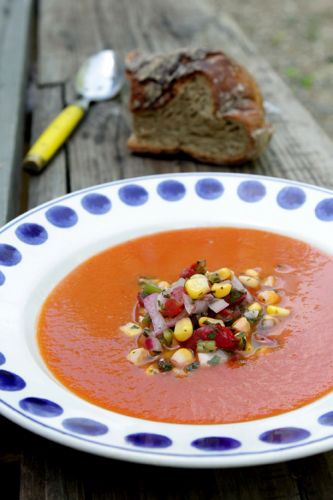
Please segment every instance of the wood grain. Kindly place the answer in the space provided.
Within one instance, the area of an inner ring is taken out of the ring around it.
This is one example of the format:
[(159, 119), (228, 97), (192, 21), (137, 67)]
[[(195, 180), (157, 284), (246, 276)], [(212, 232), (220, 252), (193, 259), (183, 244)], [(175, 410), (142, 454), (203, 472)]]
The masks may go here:
[(40, 7), (39, 16), (39, 32), (38, 46), (39, 50), (38, 67), (38, 83), (42, 85), (63, 83), (69, 79), (86, 57), (103, 48), (97, 23), (96, 16), (95, 1), (89, 0), (72, 1), (64, 0), (44, 0), (38, 3)]

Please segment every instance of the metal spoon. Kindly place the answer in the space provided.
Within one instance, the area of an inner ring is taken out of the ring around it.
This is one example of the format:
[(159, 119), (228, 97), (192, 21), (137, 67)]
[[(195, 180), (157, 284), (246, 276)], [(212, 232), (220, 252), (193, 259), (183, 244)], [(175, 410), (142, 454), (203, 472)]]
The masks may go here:
[(75, 81), (75, 88), (78, 96), (78, 100), (66, 107), (51, 123), (41, 135), (30, 149), (24, 159), (23, 164), (24, 168), (29, 171), (35, 173), (40, 173), (56, 152), (64, 143), (84, 116), (91, 102), (109, 99), (115, 96), (121, 89), (123, 85), (125, 72), (123, 63), (119, 55), (115, 52), (111, 50), (104, 50), (88, 58), (78, 71)]

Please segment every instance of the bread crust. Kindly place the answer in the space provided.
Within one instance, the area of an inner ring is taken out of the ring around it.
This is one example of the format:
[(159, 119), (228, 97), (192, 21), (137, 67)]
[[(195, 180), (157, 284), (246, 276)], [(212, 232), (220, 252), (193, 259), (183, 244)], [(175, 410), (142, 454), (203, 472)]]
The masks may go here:
[[(127, 77), (130, 82), (131, 91), (129, 103), (129, 108), (134, 118), (134, 130), (128, 141), (128, 146), (133, 152), (155, 154), (174, 154), (181, 151), (201, 161), (218, 164), (226, 164), (239, 163), (256, 158), (265, 148), (272, 134), (272, 128), (265, 118), (262, 95), (256, 82), (245, 68), (221, 51), (211, 51), (200, 49), (181, 49), (170, 53), (150, 56), (143, 55), (136, 51), (129, 54), (126, 61)], [(173, 148), (156, 145), (150, 141), (140, 137), (140, 130), (135, 130), (135, 117), (144, 117), (146, 112), (152, 112), (166, 107), (181, 92), (181, 87), (195, 78), (199, 74), (204, 76), (211, 93), (212, 105), (212, 114), (216, 120), (221, 120), (221, 125), (227, 121), (232, 122), (245, 129), (248, 140), (242, 152), (235, 155), (211, 155), (206, 151), (180, 144)]]

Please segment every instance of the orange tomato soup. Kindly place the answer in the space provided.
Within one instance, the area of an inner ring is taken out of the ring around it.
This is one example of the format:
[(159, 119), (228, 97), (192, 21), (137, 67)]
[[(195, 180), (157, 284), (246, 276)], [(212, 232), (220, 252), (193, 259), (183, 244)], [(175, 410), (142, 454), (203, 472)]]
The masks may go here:
[[(40, 314), (37, 336), (41, 354), (48, 368), (62, 384), (82, 398), (107, 409), (130, 416), (159, 421), (177, 423), (206, 424), (240, 422), (274, 415), (295, 409), (310, 402), (332, 390), (333, 384), (333, 258), (303, 242), (268, 232), (236, 228), (197, 228), (159, 233), (135, 239), (113, 247), (85, 261), (57, 285), (45, 302)], [(274, 274), (278, 279), (277, 287), (284, 290), (283, 305), (291, 309), (293, 313), (272, 332), (280, 338), (280, 347), (248, 359), (244, 364), (228, 363), (212, 367), (203, 367), (190, 373), (186, 378), (176, 378), (172, 372), (149, 376), (142, 368), (132, 365), (126, 358), (129, 351), (137, 347), (135, 339), (120, 332), (119, 327), (132, 319), (132, 311), (138, 290), (137, 278), (145, 274), (174, 282), (182, 269), (198, 259), (206, 259), (208, 268), (215, 269), (226, 266), (239, 273), (248, 268), (260, 267), (264, 276)]]

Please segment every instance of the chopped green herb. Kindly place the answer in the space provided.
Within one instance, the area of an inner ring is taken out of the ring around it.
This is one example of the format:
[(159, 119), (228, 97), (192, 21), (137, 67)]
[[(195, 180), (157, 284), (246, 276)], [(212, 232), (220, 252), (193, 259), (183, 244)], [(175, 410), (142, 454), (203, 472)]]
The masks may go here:
[(243, 332), (239, 332), (235, 334), (235, 336), (239, 341), (239, 346), (241, 350), (245, 350), (247, 345), (247, 343), (246, 334)]
[(148, 295), (149, 295), (153, 293), (161, 293), (162, 290), (156, 285), (154, 283), (150, 282), (145, 282), (142, 286), (142, 291)]
[(260, 311), (256, 310), (245, 310), (243, 314), (249, 322), (253, 324), (254, 323), (259, 320), (260, 316), (261, 316)]
[(232, 304), (238, 300), (243, 294), (244, 296), (244, 292), (235, 289), (231, 289), (229, 296), (229, 303)]
[(207, 364), (212, 365), (210, 366), (215, 366), (219, 364), (221, 360), (221, 357), (217, 355), (214, 355), (208, 362), (207, 360)]
[(185, 370), (188, 371), (192, 371), (199, 368), (200, 367), (200, 363), (198, 362), (194, 362), (192, 363), (187, 366), (186, 366)]
[(151, 319), (148, 313), (146, 313), (143, 317), (141, 321), (141, 323), (144, 327), (148, 327), (150, 325), (151, 321)]
[(197, 344), (197, 352), (205, 353), (209, 352), (213, 352), (216, 351), (216, 344), (215, 340), (211, 340), (207, 341), (199, 340)]
[(168, 346), (169, 346), (172, 344), (173, 336), (173, 332), (171, 329), (167, 329), (163, 331), (162, 338), (162, 343), (163, 343)]
[(201, 274), (205, 274), (207, 270), (206, 267), (206, 260), (198, 260), (196, 263), (196, 273)]
[(171, 371), (173, 367), (172, 366), (171, 362), (164, 359), (165, 358), (160, 358), (158, 362), (158, 367), (159, 371), (164, 372)]
[(216, 272), (210, 272), (212, 273), (208, 273), (207, 277), (210, 282), (213, 283), (219, 283), (221, 280), (219, 274)]
[(215, 333), (217, 332), (211, 332), (207, 334), (208, 339), (213, 340), (215, 339), (217, 334)]

